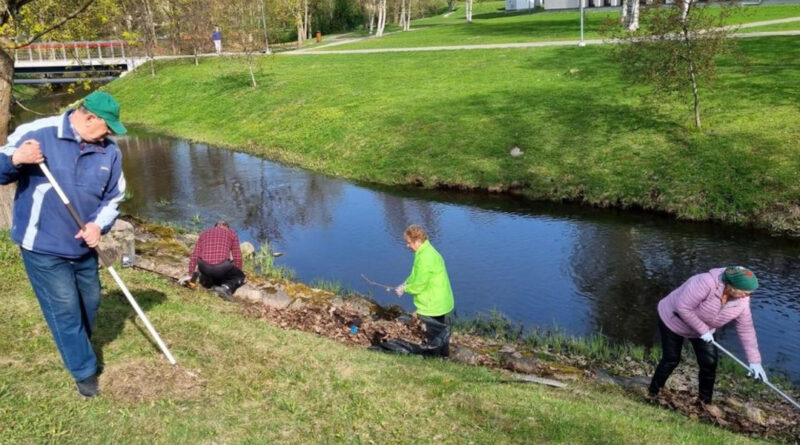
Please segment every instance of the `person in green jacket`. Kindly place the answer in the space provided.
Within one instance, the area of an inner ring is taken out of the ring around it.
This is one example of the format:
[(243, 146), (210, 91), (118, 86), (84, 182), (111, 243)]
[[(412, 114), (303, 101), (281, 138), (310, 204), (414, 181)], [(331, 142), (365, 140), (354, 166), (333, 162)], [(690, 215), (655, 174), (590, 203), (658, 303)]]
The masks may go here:
[(408, 246), (414, 253), (414, 260), (411, 273), (404, 283), (396, 287), (395, 291), (399, 297), (408, 292), (414, 296), (414, 303), (418, 315), (425, 316), (432, 318), (440, 323), (444, 323), (445, 315), (452, 311), (454, 307), (454, 298), (449, 279), (443, 258), (430, 242), (424, 229), (418, 225), (411, 225), (404, 231), (404, 238)]

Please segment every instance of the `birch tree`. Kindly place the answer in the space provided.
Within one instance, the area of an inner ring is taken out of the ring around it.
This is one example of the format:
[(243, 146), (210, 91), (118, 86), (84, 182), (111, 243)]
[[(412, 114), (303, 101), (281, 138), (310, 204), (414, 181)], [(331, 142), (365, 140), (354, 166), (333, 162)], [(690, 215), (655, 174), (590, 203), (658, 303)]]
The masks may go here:
[(473, 23), (472, 22), (473, 12), (473, 0), (465, 0), (465, 10), (466, 22), (469, 24)]
[(620, 24), (629, 31), (636, 31), (639, 27), (639, 12), (640, 0), (622, 0)]
[(258, 3), (247, 0), (228, 0), (226, 16), (230, 22), (231, 27), (242, 52), (248, 69), (250, 81), (253, 88), (257, 88), (257, 83), (254, 70), (256, 53), (261, 45), (260, 36), (263, 31), (262, 20), (262, 14)]
[(620, 63), (623, 74), (631, 83), (638, 84), (643, 81), (651, 87), (657, 96), (676, 96), (691, 97), (695, 128), (701, 129), (701, 89), (709, 88), (717, 75), (716, 60), (722, 54), (738, 54), (736, 39), (730, 38), (735, 29), (726, 25), (727, 19), (733, 14), (737, 7), (729, 2), (717, 8), (697, 7), (697, 0), (683, 0), (676, 7), (666, 8), (655, 5), (643, 8), (641, 29), (630, 33), (624, 26), (611, 36), (620, 42), (616, 47), (612, 57)]
[(378, 21), (376, 31), (376, 37), (381, 37), (383, 34), (386, 22), (387, 6), (387, 0), (377, 0), (377, 9)]

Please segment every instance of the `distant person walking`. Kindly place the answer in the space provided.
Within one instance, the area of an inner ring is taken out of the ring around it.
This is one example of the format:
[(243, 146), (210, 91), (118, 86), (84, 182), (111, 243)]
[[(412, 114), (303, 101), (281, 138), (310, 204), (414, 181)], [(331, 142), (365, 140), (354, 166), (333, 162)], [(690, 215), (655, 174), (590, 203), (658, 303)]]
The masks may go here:
[(221, 54), (221, 34), (218, 26), (215, 26), (211, 35), (211, 39), (214, 45), (216, 54), (219, 55)]
[(180, 279), (182, 285), (194, 280), (196, 269), (199, 273), (199, 281), (203, 286), (212, 288), (221, 298), (231, 301), (233, 293), (245, 282), (245, 276), (242, 270), (242, 257), (239, 240), (236, 234), (225, 221), (218, 221), (214, 227), (202, 232), (190, 256), (188, 275)]
[(738, 267), (718, 268), (693, 276), (658, 303), (659, 327), (662, 344), (662, 357), (656, 369), (649, 387), (649, 397), (656, 397), (670, 375), (680, 362), (682, 346), (685, 338), (692, 344), (699, 367), (699, 401), (708, 404), (712, 401), (718, 359), (716, 349), (712, 342), (715, 330), (734, 320), (736, 324), (736, 330), (750, 364), (750, 373), (754, 378), (768, 381), (762, 365), (750, 308), (750, 294), (758, 288), (758, 279), (748, 268)]

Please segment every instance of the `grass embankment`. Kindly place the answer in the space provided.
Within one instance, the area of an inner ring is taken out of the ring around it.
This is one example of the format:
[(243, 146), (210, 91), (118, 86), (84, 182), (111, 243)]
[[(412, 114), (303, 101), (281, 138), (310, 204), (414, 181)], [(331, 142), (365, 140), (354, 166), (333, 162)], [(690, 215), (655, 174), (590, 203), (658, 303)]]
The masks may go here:
[[(714, 219), (741, 224), (751, 223), (777, 231), (800, 231), (800, 183), (796, 180), (800, 165), (800, 119), (796, 83), (800, 75), (800, 46), (793, 36), (741, 40), (742, 49), (753, 61), (747, 73), (732, 59), (721, 60), (720, 79), (713, 90), (702, 87), (703, 131), (693, 131), (688, 102), (641, 103), (647, 91), (638, 87), (630, 88), (619, 78), (619, 67), (607, 60), (608, 47), (391, 54), (261, 57), (256, 77), (260, 88), (251, 89), (245, 65), (230, 58), (204, 59), (197, 68), (190, 60), (160, 65), (155, 79), (143, 69), (110, 84), (108, 89), (121, 100), (124, 121), (187, 138), (230, 147), (342, 177), (387, 184), (451, 185), (502, 189), (517, 186), (530, 198), (579, 200), (591, 204), (656, 209), (694, 220)], [(525, 154), (511, 157), (509, 150), (517, 145)]]
[(406, 443), (410, 442), (465, 443), (756, 443), (750, 439), (692, 421), (679, 414), (634, 402), (611, 388), (576, 382), (564, 390), (504, 382), (503, 374), (444, 361), (383, 355), (349, 347), (310, 334), (279, 329), (242, 314), (240, 306), (179, 288), (155, 275), (124, 269), (120, 273), (180, 362), (172, 369), (145, 337), (143, 329), (111, 279), (103, 272), (104, 293), (93, 340), (105, 359), (105, 371), (101, 378), (101, 396), (88, 402), (78, 396), (61, 362), (26, 278), (17, 249), (9, 241), (7, 231), (0, 233), (0, 263), (5, 277), (0, 283), (5, 313), (0, 322), (0, 443), (241, 443)]
[[(466, 23), (463, 3), (448, 17), (439, 16), (412, 21), (413, 31), (399, 33), (321, 49), (326, 50), (338, 50), (413, 47), (507, 43), (568, 40), (577, 40), (580, 36), (579, 32), (580, 16), (578, 11), (545, 11), (508, 13), (504, 12), (505, 2), (483, 2), (474, 4), (472, 25)], [(727, 21), (731, 25), (800, 16), (800, 5), (774, 5), (772, 6), (746, 7), (739, 8)], [(608, 10), (593, 11), (591, 8), (586, 10), (584, 28), (586, 39), (601, 38), (600, 31), (607, 18), (618, 19), (620, 12)], [(742, 31), (762, 31), (760, 27)], [(798, 29), (796, 25), (785, 29)]]

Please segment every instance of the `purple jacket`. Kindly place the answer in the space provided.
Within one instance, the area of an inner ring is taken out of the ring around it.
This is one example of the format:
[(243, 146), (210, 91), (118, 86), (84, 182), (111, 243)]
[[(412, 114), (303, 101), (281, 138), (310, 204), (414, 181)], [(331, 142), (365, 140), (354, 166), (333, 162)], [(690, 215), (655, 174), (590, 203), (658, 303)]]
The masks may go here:
[(734, 299), (730, 299), (723, 307), (721, 299), (724, 288), (721, 278), (724, 268), (718, 268), (693, 276), (659, 302), (658, 311), (660, 318), (671, 331), (684, 337), (696, 338), (707, 332), (723, 326), (732, 320), (736, 320), (736, 329), (746, 355), (750, 363), (761, 363), (761, 359), (751, 313), (749, 297)]

